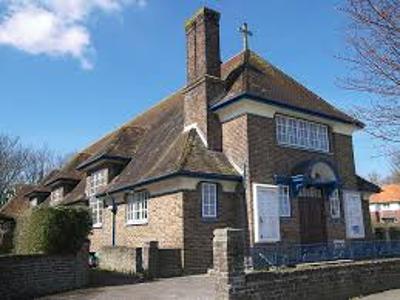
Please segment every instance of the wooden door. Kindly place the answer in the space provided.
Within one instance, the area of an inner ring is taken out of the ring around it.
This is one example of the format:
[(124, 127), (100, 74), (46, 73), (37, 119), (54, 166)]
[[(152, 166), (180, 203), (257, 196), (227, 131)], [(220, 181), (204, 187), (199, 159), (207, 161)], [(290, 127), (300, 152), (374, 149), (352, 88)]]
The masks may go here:
[(299, 204), (300, 226), (301, 244), (312, 244), (323, 243), (327, 241), (326, 227), (325, 204), (323, 197), (321, 192), (314, 192), (312, 193), (306, 193), (298, 197)]

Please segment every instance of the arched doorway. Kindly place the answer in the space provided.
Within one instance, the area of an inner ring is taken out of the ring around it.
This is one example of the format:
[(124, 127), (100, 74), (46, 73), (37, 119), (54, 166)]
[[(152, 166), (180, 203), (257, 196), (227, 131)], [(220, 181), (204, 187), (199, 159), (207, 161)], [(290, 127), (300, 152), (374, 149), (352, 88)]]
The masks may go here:
[(332, 190), (332, 187), (337, 187), (339, 181), (336, 170), (329, 163), (322, 161), (314, 161), (304, 164), (301, 173), (306, 179), (297, 196), (299, 212), (299, 222), (300, 240), (302, 244), (312, 244), (325, 243), (327, 240), (327, 213), (326, 205), (329, 205), (327, 200)]

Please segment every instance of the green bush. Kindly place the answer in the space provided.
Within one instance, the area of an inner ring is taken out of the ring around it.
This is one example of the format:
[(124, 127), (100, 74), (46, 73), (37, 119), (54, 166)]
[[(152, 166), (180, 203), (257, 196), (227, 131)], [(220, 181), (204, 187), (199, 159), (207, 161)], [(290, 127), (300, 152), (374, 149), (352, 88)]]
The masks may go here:
[(84, 208), (70, 207), (44, 207), (34, 209), (18, 221), (15, 237), (15, 252), (18, 254), (36, 254), (40, 253), (49, 254), (58, 254), (75, 253), (79, 251), (91, 230), (91, 218), (88, 209)]

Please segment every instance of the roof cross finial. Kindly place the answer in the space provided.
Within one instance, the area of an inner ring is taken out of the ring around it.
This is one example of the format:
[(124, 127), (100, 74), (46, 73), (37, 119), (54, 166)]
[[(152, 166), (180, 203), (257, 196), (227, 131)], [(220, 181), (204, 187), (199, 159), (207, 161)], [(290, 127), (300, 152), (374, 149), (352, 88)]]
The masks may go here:
[(248, 28), (248, 24), (246, 22), (239, 28), (239, 32), (242, 34), (243, 38), (243, 50), (248, 50), (249, 48), (249, 46), (248, 37), (253, 35), (253, 34)]

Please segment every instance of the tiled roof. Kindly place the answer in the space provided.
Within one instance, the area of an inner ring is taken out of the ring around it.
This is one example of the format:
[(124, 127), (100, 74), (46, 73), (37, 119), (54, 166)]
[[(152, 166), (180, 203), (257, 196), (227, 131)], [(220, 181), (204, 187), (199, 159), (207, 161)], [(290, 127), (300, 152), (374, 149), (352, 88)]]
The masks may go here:
[(375, 194), (370, 197), (370, 203), (385, 203), (396, 202), (400, 202), (400, 184), (387, 184), (389, 185), (384, 185), (382, 188), (382, 192), (380, 193)]
[(82, 172), (77, 171), (76, 169), (79, 164), (90, 157), (90, 155), (84, 152), (83, 153), (79, 153), (72, 158), (62, 169), (52, 172), (44, 181), (44, 185), (47, 186), (59, 180), (64, 180), (79, 181), (83, 175)]
[(222, 76), (226, 83), (227, 91), (225, 95), (215, 106), (219, 106), (235, 97), (246, 93), (251, 95), (260, 97), (279, 105), (323, 115), (362, 127), (362, 123), (336, 108), (320, 97), (286, 74), (252, 51), (248, 50), (243, 52), (232, 58), (222, 66)]
[(33, 190), (34, 186), (32, 185), (22, 185), (17, 188), (16, 195), (7, 202), (0, 210), (0, 214), (4, 215), (4, 216), (13, 218), (17, 218), (23, 214), (30, 206), (29, 200), (24, 196), (32, 190)]
[[(178, 91), (153, 107), (81, 151), (61, 170), (51, 176), (45, 183), (49, 183), (64, 177), (81, 179), (74, 189), (64, 197), (63, 204), (72, 203), (85, 198), (85, 173), (76, 169), (88, 165), (102, 158), (117, 157), (126, 159), (127, 164), (121, 173), (117, 175), (107, 187), (107, 192), (114, 191), (136, 186), (155, 179), (176, 174), (203, 174), (238, 180), (240, 176), (234, 169), (224, 154), (220, 152), (212, 151), (206, 148), (195, 130), (184, 132), (183, 91)], [(223, 96), (213, 100), (212, 103), (226, 101), (235, 96), (245, 92), (249, 92), (282, 103), (305, 109), (318, 111), (351, 123), (357, 123), (357, 121), (338, 110), (317, 96), (251, 51), (239, 54), (222, 65), (221, 70), (222, 78), (225, 82), (226, 92)]]

